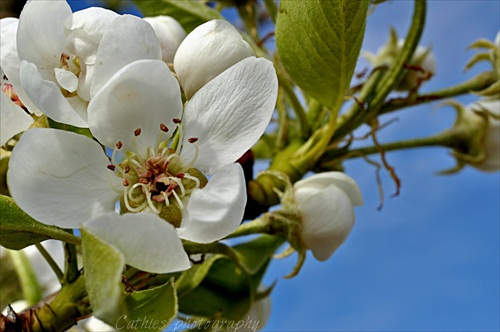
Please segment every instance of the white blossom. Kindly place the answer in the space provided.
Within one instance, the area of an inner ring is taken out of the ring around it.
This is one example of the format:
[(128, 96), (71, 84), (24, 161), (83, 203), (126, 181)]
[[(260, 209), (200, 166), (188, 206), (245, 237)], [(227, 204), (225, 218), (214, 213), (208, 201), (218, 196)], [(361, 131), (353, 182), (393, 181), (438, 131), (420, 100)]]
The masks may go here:
[(162, 56), (162, 60), (167, 63), (173, 63), (174, 57), (177, 50), (179, 46), (182, 42), (186, 35), (185, 31), (178, 21), (171, 17), (162, 15), (162, 16), (149, 17), (145, 17), (144, 20), (148, 22), (153, 28), (159, 40), (161, 46)]
[(237, 30), (229, 23), (223, 20), (213, 20), (199, 26), (195, 29), (186, 37), (177, 50), (174, 60), (174, 68), (180, 83), (187, 98), (191, 98), (201, 87), (227, 69), (242, 60), (255, 54), (249, 44), (245, 41)]
[(354, 224), (355, 217), (354, 212), (354, 206), (363, 204), (361, 193), (356, 183), (353, 179), (341, 172), (324, 172), (294, 183), (294, 194), (296, 202), (302, 218), (300, 237), (305, 247), (311, 250), (315, 258), (320, 261), (326, 261), (334, 252), (345, 240), (349, 234)]
[(483, 145), (485, 156), (484, 160), (471, 165), (483, 171), (496, 171), (500, 170), (500, 98), (497, 96), (493, 98), (483, 98), (465, 108), (465, 112), (472, 117), (480, 117), (474, 112), (480, 112), (486, 115), (487, 121), (487, 126), (483, 143)]
[[(78, 134), (51, 129), (31, 129), (24, 134), (14, 149), (9, 165), (8, 184), (13, 198), (20, 207), (34, 218), (47, 224), (68, 228), (75, 228), (92, 219), (114, 211), (116, 202), (121, 200), (124, 212), (152, 212), (164, 217), (163, 212), (173, 206), (182, 213), (182, 224), (176, 225), (179, 237), (198, 242), (211, 242), (222, 238), (235, 230), (241, 221), (246, 201), (246, 189), (241, 165), (233, 163), (257, 141), (267, 127), (273, 111), (277, 93), (277, 80), (272, 64), (268, 60), (252, 57), (239, 62), (205, 85), (187, 104), (183, 112), (179, 85), (165, 63), (158, 60), (140, 60), (125, 66), (114, 75), (92, 100), (89, 105), (89, 129), (100, 143), (114, 150), (111, 163), (98, 143)], [(200, 177), (193, 173), (194, 168), (211, 177), (207, 185), (201, 189)], [(169, 144), (176, 129), (180, 139), (176, 147)], [(116, 153), (122, 153), (125, 159), (122, 163), (117, 162)]]
[(28, 129), (34, 121), (32, 117), (21, 107), (24, 106), (15, 92), (13, 86), (5, 81), (3, 71), (0, 67), (1, 82), (0, 101), (1, 102), (0, 109), (0, 146), (3, 146), (11, 138), (15, 135)]
[(21, 99), (31, 111), (31, 103), (53, 120), (80, 127), (87, 127), (87, 107), (90, 100), (113, 74), (125, 65), (139, 59), (161, 59), (161, 52), (158, 39), (150, 25), (142, 19), (129, 15), (119, 15), (103, 8), (91, 8), (73, 13), (66, 1), (40, 1), (30, 0), (25, 5), (18, 22), (2, 28), (2, 68)]

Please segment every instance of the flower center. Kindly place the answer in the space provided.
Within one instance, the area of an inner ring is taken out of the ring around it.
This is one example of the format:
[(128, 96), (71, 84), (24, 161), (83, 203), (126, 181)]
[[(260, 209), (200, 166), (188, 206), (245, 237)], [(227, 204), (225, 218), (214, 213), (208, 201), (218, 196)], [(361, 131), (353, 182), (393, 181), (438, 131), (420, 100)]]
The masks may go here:
[[(188, 139), (188, 143), (196, 145), (196, 154), (189, 164), (183, 165), (180, 157), (181, 143), (177, 145), (176, 149), (169, 147), (169, 140), (161, 140), (162, 133), (168, 132), (168, 128), (161, 123), (159, 139), (155, 147), (148, 147), (145, 155), (138, 153), (135, 141), (137, 137), (141, 135), (141, 128), (136, 129), (132, 143), (134, 151), (127, 151), (125, 160), (120, 163), (116, 161), (117, 152), (121, 149), (123, 144), (119, 141), (115, 146), (108, 169), (116, 172), (123, 180), (123, 184), (121, 206), (122, 212), (140, 212), (151, 211), (163, 217), (176, 226), (180, 226), (184, 205), (190, 194), (195, 190), (204, 187), (208, 181), (200, 170), (191, 167), (197, 159), (198, 151), (195, 137)], [(180, 215), (180, 219), (171, 217), (171, 212)], [(179, 133), (182, 137), (181, 127), (177, 126)], [(174, 223), (171, 219), (179, 219)], [(180, 122), (175, 119), (176, 125)]]
[(60, 58), (60, 67), (54, 69), (55, 78), (60, 87), (63, 94), (66, 98), (72, 97), (77, 95), (76, 90), (78, 89), (79, 79), (79, 75), (81, 71), (80, 65), (78, 57), (74, 56), (70, 62), (71, 56), (63, 52)]

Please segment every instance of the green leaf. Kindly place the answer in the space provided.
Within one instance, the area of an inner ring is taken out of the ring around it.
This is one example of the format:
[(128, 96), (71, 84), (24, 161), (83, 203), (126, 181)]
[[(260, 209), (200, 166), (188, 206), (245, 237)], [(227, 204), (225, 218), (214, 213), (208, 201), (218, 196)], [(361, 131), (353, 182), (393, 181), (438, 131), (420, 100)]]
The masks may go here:
[(113, 327), (116, 324), (124, 312), (126, 312), (124, 300), (125, 295), (121, 282), (121, 276), (125, 263), (123, 255), (115, 248), (105, 243), (82, 227), (81, 231), (82, 237), (82, 252), (85, 271), (85, 284), (95, 316)]
[[(177, 315), (177, 298), (172, 277), (166, 284), (159, 287), (141, 291), (133, 292), (125, 298), (125, 303), (129, 314), (127, 316), (128, 323), (127, 324), (129, 329), (143, 329), (159, 331), (165, 329), (168, 325)], [(120, 327), (117, 321), (117, 327)]]
[(299, 87), (327, 107), (339, 107), (350, 84), (363, 40), (366, 18), (369, 1), (365, 0), (354, 1), (350, 0), (338, 0), (334, 1), (314, 0), (303, 1), (283, 0), (280, 5), (276, 29), (276, 42), (279, 56), (286, 70)]
[(57, 227), (43, 224), (33, 219), (18, 207), (14, 200), (8, 196), (0, 195), (0, 245), (12, 250), (20, 250), (27, 246), (38, 243), (48, 239), (55, 239), (74, 244), (79, 244), (81, 239)]
[(246, 267), (250, 271), (252, 275), (258, 273), (262, 266), (267, 263), (269, 259), (274, 253), (284, 242), (284, 238), (268, 235), (262, 235), (257, 238), (248, 242), (236, 245), (232, 248), (238, 253), (238, 257), (240, 260), (240, 264)]
[(200, 316), (212, 318), (217, 317), (224, 319), (237, 320), (244, 316), (250, 309), (252, 302), (252, 282), (250, 276), (242, 272), (229, 258), (224, 257), (213, 262), (209, 272), (199, 286), (194, 290), (179, 298), (179, 311), (188, 315)]
[(173, 278), (161, 286), (141, 291), (134, 292), (127, 294), (122, 283), (122, 273), (125, 266), (124, 258), (120, 251), (104, 242), (87, 230), (82, 227), (82, 251), (85, 270), (85, 283), (90, 301), (95, 316), (111, 326), (116, 326), (119, 330), (130, 331), (146, 329), (156, 331), (162, 330), (177, 316), (177, 298)]
[[(179, 296), (179, 311), (185, 314), (212, 318), (217, 316), (221, 319), (236, 320), (242, 319), (249, 311), (254, 300), (254, 295), (266, 270), (271, 257), (278, 248), (285, 240), (280, 237), (264, 235), (245, 243), (236, 245), (232, 248), (236, 256), (230, 258), (226, 256), (219, 254), (208, 257), (203, 263), (194, 266), (178, 279), (176, 284)], [(243, 266), (250, 273), (245, 273), (238, 265)], [(231, 259), (238, 259), (238, 264)]]
[(191, 268), (183, 272), (177, 280), (175, 285), (176, 287), (178, 296), (181, 297), (188, 293), (190, 291), (198, 287), (208, 273), (214, 262), (226, 256), (217, 254), (204, 260), (203, 263), (193, 265)]
[(212, 19), (223, 19), (219, 12), (213, 9), (201, 2), (187, 1), (160, 0), (154, 1), (134, 0), (134, 2), (141, 11), (145, 17), (151, 16), (164, 15), (172, 16), (174, 18), (181, 24), (186, 31), (188, 33), (198, 26)]

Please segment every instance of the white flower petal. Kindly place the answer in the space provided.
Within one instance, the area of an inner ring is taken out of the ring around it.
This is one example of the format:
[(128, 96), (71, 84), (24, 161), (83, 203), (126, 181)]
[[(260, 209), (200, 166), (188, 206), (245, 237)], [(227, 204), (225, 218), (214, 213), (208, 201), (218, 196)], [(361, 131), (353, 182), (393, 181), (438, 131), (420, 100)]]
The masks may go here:
[(42, 129), (34, 128), (25, 132), (14, 148), (10, 161), (7, 179), (11, 195), (18, 205), (27, 213), (35, 219), (46, 224), (69, 228), (76, 228), (89, 219), (107, 212), (114, 211), (119, 195), (113, 191), (110, 185), (110, 179), (116, 187), (121, 188), (121, 180), (107, 169), (109, 162), (100, 145), (88, 138), (74, 133), (52, 129)]
[(17, 53), (17, 40), (16, 38), (17, 34), (18, 20), (16, 19), (8, 20), (8, 17), (0, 20), (1, 27), (0, 44), (1, 55), (0, 60), (0, 65), (2, 72), (2, 81), (5, 73), (8, 79), (7, 83), (11, 84), (14, 88), (15, 92), (24, 105), (27, 107), (30, 112), (40, 115), (41, 113), (35, 105), (34, 105), (26, 94), (20, 82), (20, 60)]
[(39, 107), (41, 111), (49, 117), (58, 122), (64, 123), (79, 127), (87, 127), (86, 114), (74, 109), (63, 95), (58, 85), (52, 81), (44, 80), (34, 64), (23, 61), (21, 63), (20, 73), (21, 83), (30, 99)]
[(167, 63), (172, 63), (174, 59), (175, 54), (179, 46), (182, 42), (186, 35), (185, 31), (178, 21), (173, 18), (169, 16), (158, 16), (154, 17), (145, 17), (144, 20), (148, 22), (153, 28), (159, 40), (161, 46), (162, 56), (162, 60)]
[(125, 258), (126, 263), (141, 270), (156, 273), (166, 273), (185, 270), (190, 268), (190, 264), (189, 259), (183, 248), (181, 241), (177, 235), (174, 227), (156, 215), (151, 213), (141, 213), (120, 215), (115, 213), (110, 213), (98, 217), (85, 224), (83, 227), (105, 242), (112, 245), (122, 252)]
[(331, 185), (335, 185), (342, 189), (347, 194), (351, 201), (353, 205), (360, 206), (358, 205), (363, 205), (363, 200), (361, 192), (356, 182), (352, 178), (341, 172), (326, 172), (322, 173), (315, 174), (308, 178), (299, 181), (294, 184), (294, 187), (296, 190), (316, 186), (319, 188), (325, 188)]
[(12, 102), (8, 96), (1, 92), (0, 93), (1, 104), (0, 113), (0, 146), (2, 146), (11, 138), (15, 135), (29, 128), (29, 127), (33, 122), (33, 118), (29, 115), (19, 106)]
[(184, 40), (177, 50), (174, 60), (174, 68), (181, 84), (188, 99), (192, 97), (201, 87), (227, 69), (247, 57), (254, 55), (254, 52), (248, 44), (231, 24), (223, 20), (213, 20), (199, 26), (190, 33)]
[(110, 10), (98, 7), (91, 7), (74, 13), (65, 21), (64, 26), (67, 32), (66, 45), (69, 51), (76, 55), (80, 58), (80, 62), (84, 62), (85, 64), (94, 63), (97, 50), (102, 37), (109, 27), (114, 19), (120, 15)]
[(33, 63), (38, 67), (45, 67), (49, 66), (58, 67), (61, 55), (65, 50), (65, 37), (63, 25), (64, 21), (72, 14), (71, 8), (66, 1), (28, 1), (21, 12), (17, 34), (17, 48), (20, 59)]
[(134, 136), (134, 132), (137, 128), (141, 128), (141, 133), (136, 142), (139, 153), (145, 153), (148, 146), (154, 146), (160, 132), (160, 123), (164, 123), (169, 129), (169, 133), (163, 133), (163, 139), (170, 137), (175, 128), (172, 118), (181, 118), (182, 104), (179, 85), (165, 63), (160, 60), (140, 60), (126, 66), (117, 72), (91, 101), (88, 110), (90, 128), (94, 136), (103, 144), (109, 147), (114, 147), (118, 140), (123, 142), (123, 151), (132, 150), (132, 140)]
[(58, 84), (64, 89), (71, 93), (75, 91), (77, 91), (76, 90), (78, 86), (78, 79), (75, 74), (71, 72), (64, 69), (59, 68), (55, 68), (55, 76)]
[(140, 18), (130, 15), (123, 15), (114, 19), (102, 38), (96, 55), (93, 82), (91, 89), (91, 96), (94, 96), (120, 68), (137, 60), (146, 59), (161, 60), (161, 51), (159, 42), (151, 25)]
[(181, 238), (200, 243), (208, 243), (219, 240), (232, 233), (240, 224), (242, 220), (246, 202), (246, 189), (243, 171), (239, 164), (229, 164), (218, 172), (214, 174), (206, 186), (202, 189), (196, 190), (192, 193), (187, 206), (184, 212), (182, 224), (178, 231)]
[(326, 261), (333, 253), (345, 240), (349, 234), (354, 224), (354, 213), (352, 204), (350, 199), (344, 191), (333, 184), (314, 195), (303, 196), (301, 195), (295, 195), (302, 215), (302, 223), (301, 238), (306, 247), (312, 250), (314, 257), (320, 261)]
[(241, 61), (218, 76), (204, 86), (188, 103), (185, 110), (183, 119), (184, 137), (182, 157), (184, 161), (190, 161), (194, 154), (194, 145), (187, 143), (187, 139), (194, 137), (198, 138), (199, 156), (194, 166), (210, 174), (212, 174), (223, 166), (235, 161), (256, 143), (265, 130), (271, 118), (276, 100), (278, 83), (272, 63), (266, 59), (251, 57)]

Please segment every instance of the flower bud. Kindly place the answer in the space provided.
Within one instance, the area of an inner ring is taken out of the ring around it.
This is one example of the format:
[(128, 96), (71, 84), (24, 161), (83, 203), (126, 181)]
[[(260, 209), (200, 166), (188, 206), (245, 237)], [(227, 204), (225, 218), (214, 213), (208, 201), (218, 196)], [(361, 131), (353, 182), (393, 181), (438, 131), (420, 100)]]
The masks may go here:
[(303, 245), (307, 248), (311, 250), (315, 258), (320, 261), (326, 261), (334, 252), (345, 240), (349, 234), (353, 226), (355, 217), (353, 207), (359, 205), (363, 204), (362, 196), (359, 188), (353, 179), (341, 172), (326, 172), (311, 176), (294, 184), (294, 193), (295, 201), (299, 209), (302, 221), (301, 228), (299, 235)]
[(162, 54), (162, 60), (166, 63), (172, 63), (174, 59), (175, 54), (179, 46), (182, 42), (186, 36), (186, 32), (177, 20), (169, 16), (157, 16), (155, 17), (145, 17), (144, 20), (148, 22), (153, 28), (157, 37), (159, 38)]
[(453, 154), (457, 160), (457, 166), (449, 170), (441, 172), (443, 174), (452, 174), (462, 169), (465, 165), (469, 165), (478, 169), (485, 171), (495, 171), (500, 170), (500, 99), (498, 95), (494, 98), (483, 98), (465, 107), (458, 103), (449, 101), (448, 104), (452, 105), (456, 110), (458, 115), (454, 125), (450, 132), (455, 136), (453, 143), (450, 147), (453, 147)]
[(245, 58), (253, 55), (253, 51), (247, 42), (242, 37), (238, 31), (229, 23), (223, 20), (213, 20), (199, 26), (188, 35), (181, 44), (178, 49), (174, 59), (174, 68), (179, 80), (188, 99), (192, 97), (201, 87), (227, 69)]
[[(422, 83), (430, 78), (436, 72), (436, 58), (429, 47), (418, 46), (415, 51), (409, 63), (406, 64), (407, 70), (406, 74), (400, 82), (395, 88), (396, 91), (409, 91), (419, 87)], [(390, 66), (401, 51), (405, 41), (402, 39), (397, 39), (396, 31), (392, 30), (388, 42), (377, 51), (377, 54), (373, 54), (368, 52), (363, 52), (363, 56), (370, 62), (372, 66)]]
[(481, 142), (481, 154), (482, 158), (478, 159), (477, 162), (469, 162), (470, 165), (478, 169), (485, 171), (496, 171), (500, 170), (500, 98), (495, 98), (482, 99), (466, 107), (465, 111), (468, 117), (476, 119), (470, 121), (477, 121), (478, 118), (486, 118), (487, 123)]

